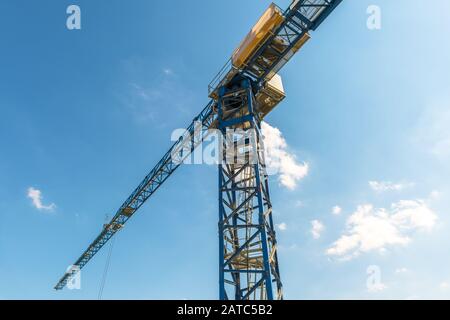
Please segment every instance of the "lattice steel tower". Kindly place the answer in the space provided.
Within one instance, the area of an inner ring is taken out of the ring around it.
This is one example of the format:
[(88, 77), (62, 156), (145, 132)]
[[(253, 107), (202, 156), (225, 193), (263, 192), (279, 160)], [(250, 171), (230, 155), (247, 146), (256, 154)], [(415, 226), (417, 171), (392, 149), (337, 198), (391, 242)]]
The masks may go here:
[(273, 286), (276, 290), (275, 298), (282, 299), (282, 285), (279, 272), (275, 232), (272, 217), (272, 206), (270, 201), (268, 181), (265, 164), (263, 141), (261, 131), (261, 121), (252, 87), (252, 81), (247, 78), (237, 78), (229, 84), (219, 89), (218, 111), (219, 127), (223, 137), (222, 160), (219, 166), (219, 214), (220, 298), (242, 300), (250, 299), (255, 300), (274, 299)]

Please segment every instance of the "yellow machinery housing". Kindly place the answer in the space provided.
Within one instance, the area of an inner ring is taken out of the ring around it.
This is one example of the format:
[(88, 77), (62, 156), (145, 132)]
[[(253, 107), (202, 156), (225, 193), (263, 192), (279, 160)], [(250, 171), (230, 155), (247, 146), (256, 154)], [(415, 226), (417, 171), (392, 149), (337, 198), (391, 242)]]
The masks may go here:
[(272, 3), (255, 25), (250, 32), (244, 39), (232, 55), (232, 65), (238, 69), (242, 68), (253, 54), (267, 39), (272, 34), (270, 33), (284, 21), (284, 16), (280, 9), (273, 3)]
[[(279, 7), (272, 3), (233, 53), (230, 61), (230, 65), (225, 66), (212, 82), (209, 89), (210, 91), (209, 96), (214, 99), (218, 99), (218, 94), (217, 90), (220, 86), (224, 85), (233, 79), (239, 71), (248, 68), (256, 74), (261, 73), (255, 65), (248, 65), (258, 50), (266, 43), (276, 30), (285, 20), (283, 13)], [(280, 61), (274, 62), (273, 53), (267, 49), (260, 53), (257, 59), (258, 64), (266, 66), (270, 71), (264, 78), (265, 82), (262, 89), (256, 94), (256, 99), (258, 103), (258, 112), (261, 120), (280, 103), (285, 98), (285, 94), (281, 78), (278, 74), (279, 70), (297, 53), (310, 38), (309, 33), (305, 33), (293, 46), (284, 38), (280, 34), (271, 40), (271, 49), (283, 53), (291, 46), (289, 50)]]
[(281, 76), (275, 73), (270, 80), (266, 82), (264, 86), (258, 93), (256, 96), (256, 99), (258, 103), (258, 112), (261, 119), (262, 119), (269, 113), (285, 98), (285, 94), (282, 82)]

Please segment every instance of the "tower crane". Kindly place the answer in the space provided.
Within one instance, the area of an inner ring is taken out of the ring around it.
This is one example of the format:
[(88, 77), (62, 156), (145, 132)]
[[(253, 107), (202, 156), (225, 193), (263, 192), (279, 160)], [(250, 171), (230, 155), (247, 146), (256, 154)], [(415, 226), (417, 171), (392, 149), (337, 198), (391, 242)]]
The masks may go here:
[[(186, 131), (186, 135), (180, 137), (120, 207), (110, 221), (74, 264), (75, 268), (68, 270), (55, 286), (56, 291), (63, 289), (79, 270), (85, 266), (163, 184), (213, 129), (226, 135), (229, 129), (241, 129), (242, 135), (222, 142), (218, 161), (219, 181), (219, 220), (218, 224), (219, 244), (219, 296), (221, 300), (264, 300), (283, 299), (283, 290), (278, 261), (276, 234), (274, 226), (261, 129), (261, 122), (285, 97), (282, 81), (278, 73), (282, 68), (302, 47), (310, 38), (310, 33), (316, 29), (343, 0), (294, 0), (285, 11), (272, 3), (234, 52), (232, 56), (208, 86), (209, 102), (195, 118)], [(237, 145), (244, 148), (244, 161), (228, 161), (230, 151), (236, 151)], [(196, 131), (200, 132), (200, 139), (195, 139)], [(251, 137), (245, 132), (252, 132)]]

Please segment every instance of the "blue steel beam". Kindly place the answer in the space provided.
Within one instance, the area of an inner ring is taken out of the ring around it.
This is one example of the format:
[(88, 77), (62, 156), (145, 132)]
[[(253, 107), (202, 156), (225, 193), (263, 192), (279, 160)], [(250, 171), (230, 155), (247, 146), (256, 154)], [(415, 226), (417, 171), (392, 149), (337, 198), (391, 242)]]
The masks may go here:
[[(279, 272), (275, 231), (272, 219), (272, 207), (269, 196), (268, 180), (264, 158), (264, 150), (256, 100), (253, 91), (253, 86), (250, 79), (239, 78), (230, 85), (219, 89), (218, 110), (218, 124), (223, 136), (230, 129), (249, 129), (235, 132), (235, 136), (224, 139), (219, 168), (219, 297), (223, 300), (264, 300), (283, 299), (282, 283)], [(227, 157), (229, 150), (236, 155), (241, 150), (247, 150), (241, 154), (241, 161), (234, 159), (230, 161)], [(241, 110), (237, 113), (231, 111)]]
[[(285, 20), (272, 33), (252, 55), (247, 63), (239, 70), (233, 65), (230, 59), (211, 82), (208, 89), (210, 94), (216, 91), (219, 87), (227, 85), (232, 79), (228, 78), (229, 74), (240, 74), (251, 78), (256, 84), (255, 89), (259, 90), (266, 80), (268, 75), (273, 71), (278, 72), (277, 67), (283, 60), (288, 61), (295, 52), (292, 51), (305, 35), (312, 31), (316, 30), (323, 22), (343, 0), (295, 0), (283, 14)], [(280, 40), (285, 43), (282, 49), (280, 49)]]
[[(252, 56), (242, 71), (242, 73), (254, 79), (257, 84), (262, 85), (266, 78), (282, 60), (287, 58), (292, 53), (292, 49), (299, 43), (304, 35), (312, 31), (316, 30), (325, 19), (343, 0), (295, 0), (291, 5), (284, 13), (285, 18), (283, 22)], [(281, 52), (276, 44), (278, 39), (282, 39), (287, 45)], [(271, 57), (269, 65), (262, 65), (260, 61), (268, 62), (265, 58), (268, 52)]]

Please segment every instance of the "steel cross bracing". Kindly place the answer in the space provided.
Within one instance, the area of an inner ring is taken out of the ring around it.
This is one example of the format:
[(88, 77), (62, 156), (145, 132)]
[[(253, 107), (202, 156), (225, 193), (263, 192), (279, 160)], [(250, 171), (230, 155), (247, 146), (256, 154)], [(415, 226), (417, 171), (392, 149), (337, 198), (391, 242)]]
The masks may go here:
[(253, 78), (258, 82), (262, 81), (271, 73), (275, 73), (279, 71), (277, 67), (283, 59), (290, 59), (291, 51), (294, 47), (302, 38), (306, 34), (311, 30), (315, 30), (342, 0), (299, 0), (293, 2), (289, 8), (284, 12), (285, 20), (272, 35), (256, 52), (253, 58), (248, 62), (244, 73)]
[(224, 87), (220, 88), (218, 107), (219, 115), (219, 128), (223, 135), (222, 160), (219, 164), (219, 249), (220, 299), (225, 300), (233, 299), (238, 300), (274, 300), (274, 286), (276, 299), (283, 299), (282, 286), (279, 271), (275, 231), (272, 218), (272, 206), (270, 201), (268, 181), (264, 158), (264, 149), (259, 117), (256, 108), (256, 101), (253, 93), (251, 81), (245, 78), (240, 80), (238, 85), (230, 88)]
[[(334, 9), (340, 4), (343, 0), (295, 0), (284, 14), (285, 20), (254, 54), (250, 60), (241, 70), (237, 70), (238, 74), (245, 75), (253, 80), (253, 86), (255, 96), (260, 89), (267, 76), (270, 72), (279, 72), (278, 67), (285, 65), (279, 63), (284, 60), (289, 60), (296, 42), (306, 33), (311, 30), (315, 30)], [(79, 269), (83, 268), (102, 247), (115, 235), (143, 204), (168, 178), (181, 164), (180, 158), (186, 158), (201, 142), (197, 140), (192, 144), (181, 137), (170, 149), (122, 205), (100, 234), (74, 264)], [(188, 134), (194, 133), (196, 120), (200, 122), (203, 136), (209, 133), (206, 129), (218, 127), (217, 102), (213, 98), (187, 129)], [(246, 288), (240, 287), (241, 294), (235, 297), (248, 298), (257, 291), (264, 292), (263, 285), (267, 288), (270, 282), (263, 280), (258, 280), (263, 282), (253, 285), (254, 291), (250, 292), (250, 285)], [(60, 280), (54, 288), (61, 291), (68, 282), (77, 271), (75, 268), (70, 270)], [(279, 279), (278, 264), (275, 269), (272, 265), (266, 270), (273, 269), (271, 276), (276, 278), (272, 279), (277, 286), (276, 296), (281, 297), (281, 283)], [(289, 45), (282, 47), (274, 45), (277, 37), (282, 38)], [(223, 86), (227, 84), (220, 77), (217, 82)], [(259, 297), (272, 298), (267, 290), (265, 295)], [(269, 238), (272, 232), (266, 227), (266, 231)], [(273, 230), (273, 224), (270, 217), (269, 225)], [(219, 74), (223, 75), (227, 73), (225, 69)], [(210, 85), (209, 91), (217, 88)], [(175, 153), (177, 160), (172, 159)], [(230, 272), (235, 275), (237, 271)], [(275, 247), (275, 241), (271, 244)]]
[(210, 93), (214, 91), (219, 87), (226, 84), (225, 76), (234, 70), (251, 78), (256, 82), (256, 90), (263, 84), (269, 74), (278, 72), (284, 65), (296, 52), (292, 50), (301, 40), (304, 35), (311, 31), (315, 31), (329, 15), (343, 0), (295, 0), (291, 5), (284, 13), (285, 20), (259, 48), (255, 52), (250, 59), (241, 70), (237, 70), (232, 64), (230, 59), (211, 82), (208, 89)]

